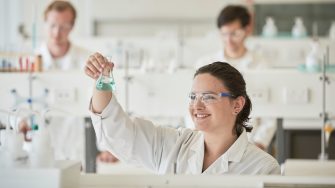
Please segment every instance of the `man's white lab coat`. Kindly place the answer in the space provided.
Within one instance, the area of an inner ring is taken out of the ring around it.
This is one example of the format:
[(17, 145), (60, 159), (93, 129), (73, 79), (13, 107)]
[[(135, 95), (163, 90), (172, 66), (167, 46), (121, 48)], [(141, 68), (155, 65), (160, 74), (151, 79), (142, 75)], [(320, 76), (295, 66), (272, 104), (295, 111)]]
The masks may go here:
[[(84, 117), (52, 117), (48, 126), (48, 130), (50, 131), (51, 141), (53, 147), (55, 151), (55, 160), (77, 160), (84, 161), (84, 142), (85, 131), (84, 126)], [(61, 71), (80, 70), (84, 67), (85, 63), (89, 56), (90, 52), (71, 43), (69, 50), (63, 57), (57, 59), (53, 59), (49, 51), (46, 43), (42, 43), (39, 49), (34, 53), (42, 55), (43, 67), (43, 71)]]

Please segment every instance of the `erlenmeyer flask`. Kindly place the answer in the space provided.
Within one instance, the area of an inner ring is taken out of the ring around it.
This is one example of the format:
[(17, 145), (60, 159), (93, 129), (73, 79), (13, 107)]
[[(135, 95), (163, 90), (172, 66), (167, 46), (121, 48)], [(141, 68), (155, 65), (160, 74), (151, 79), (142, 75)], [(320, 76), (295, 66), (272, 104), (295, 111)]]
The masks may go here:
[(99, 77), (96, 82), (96, 89), (104, 91), (115, 91), (115, 82), (112, 71), (109, 67), (105, 67), (102, 71)]

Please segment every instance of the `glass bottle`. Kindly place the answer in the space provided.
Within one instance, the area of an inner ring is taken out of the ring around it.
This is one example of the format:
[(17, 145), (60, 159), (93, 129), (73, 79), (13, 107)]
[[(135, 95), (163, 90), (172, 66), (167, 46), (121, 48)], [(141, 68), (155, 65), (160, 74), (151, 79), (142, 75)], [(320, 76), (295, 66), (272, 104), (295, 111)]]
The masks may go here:
[(278, 31), (273, 18), (271, 17), (267, 17), (266, 20), (266, 22), (264, 26), (263, 25), (262, 35), (265, 37), (273, 37), (277, 36), (277, 33)]
[(330, 28), (329, 33), (329, 38), (333, 40), (335, 40), (335, 21), (333, 21)]
[(295, 20), (294, 27), (293, 25), (292, 32), (292, 36), (295, 38), (300, 38), (305, 37), (307, 36), (307, 32), (305, 27), (303, 23), (303, 21), (301, 17), (296, 17)]
[(318, 41), (313, 41), (311, 44), (311, 50), (308, 54), (305, 61), (306, 70), (310, 72), (315, 72), (320, 71), (321, 57), (320, 59), (319, 52), (319, 45)]

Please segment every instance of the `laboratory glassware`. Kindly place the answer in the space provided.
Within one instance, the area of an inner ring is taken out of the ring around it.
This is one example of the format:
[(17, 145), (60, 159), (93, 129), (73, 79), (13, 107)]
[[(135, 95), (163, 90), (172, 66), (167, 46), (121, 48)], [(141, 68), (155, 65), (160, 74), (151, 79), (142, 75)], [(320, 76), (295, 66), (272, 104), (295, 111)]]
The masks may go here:
[(113, 76), (113, 72), (111, 68), (107, 66), (108, 67), (103, 68), (101, 72), (99, 77), (96, 82), (96, 89), (104, 91), (114, 91), (116, 90), (114, 77)]
[(333, 21), (329, 30), (329, 38), (333, 40), (335, 40), (335, 21)]
[(305, 27), (303, 23), (303, 21), (301, 17), (296, 17), (295, 20), (294, 27), (293, 25), (292, 32), (292, 36), (295, 38), (300, 38), (305, 37), (307, 36), (307, 32)]
[(265, 37), (274, 37), (276, 36), (278, 31), (273, 18), (271, 17), (267, 17), (266, 20), (266, 22), (264, 26), (263, 25), (262, 35)]

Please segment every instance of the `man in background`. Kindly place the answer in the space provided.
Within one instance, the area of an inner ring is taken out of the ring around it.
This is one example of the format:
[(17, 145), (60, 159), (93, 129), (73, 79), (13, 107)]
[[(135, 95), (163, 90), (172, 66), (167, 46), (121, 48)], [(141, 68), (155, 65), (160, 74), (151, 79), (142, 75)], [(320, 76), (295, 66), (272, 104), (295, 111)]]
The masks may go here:
[[(60, 71), (79, 70), (84, 67), (85, 63), (91, 52), (77, 46), (70, 41), (69, 36), (75, 24), (76, 16), (76, 11), (73, 5), (67, 1), (56, 0), (51, 2), (44, 11), (45, 30), (46, 36), (46, 42), (42, 43), (40, 47), (36, 52), (38, 54), (42, 56), (43, 66), (43, 71)], [(52, 117), (49, 122), (48, 128), (50, 131), (51, 140), (55, 151), (55, 160), (76, 160), (85, 161), (84, 157), (85, 134), (84, 119), (81, 117)], [(119, 161), (113, 155), (106, 151), (98, 153), (97, 160), (104, 162), (114, 162)], [(19, 126), (21, 131), (25, 133), (31, 129), (28, 125), (26, 121), (22, 121)]]
[[(196, 64), (196, 69), (211, 62), (220, 61), (227, 62), (242, 72), (249, 69), (256, 69), (268, 67), (264, 61), (261, 56), (257, 52), (247, 48), (245, 44), (246, 39), (251, 33), (251, 15), (245, 7), (238, 5), (229, 5), (224, 8), (220, 13), (217, 19), (217, 25), (222, 39), (223, 47), (220, 51), (213, 54), (200, 59)], [(266, 149), (269, 145), (274, 135), (276, 128), (275, 119), (261, 119), (257, 118), (253, 123), (254, 129), (250, 135), (249, 140), (262, 149)]]
[(37, 51), (37, 53), (42, 55), (43, 63), (43, 70), (78, 70), (83, 67), (83, 65), (88, 56), (89, 56), (90, 52), (71, 43), (69, 36), (75, 24), (76, 16), (76, 10), (70, 2), (66, 1), (61, 1), (57, 0), (59, 1), (54, 1), (45, 9), (44, 14), (45, 28), (46, 38), (46, 42), (42, 43), (40, 47)]

